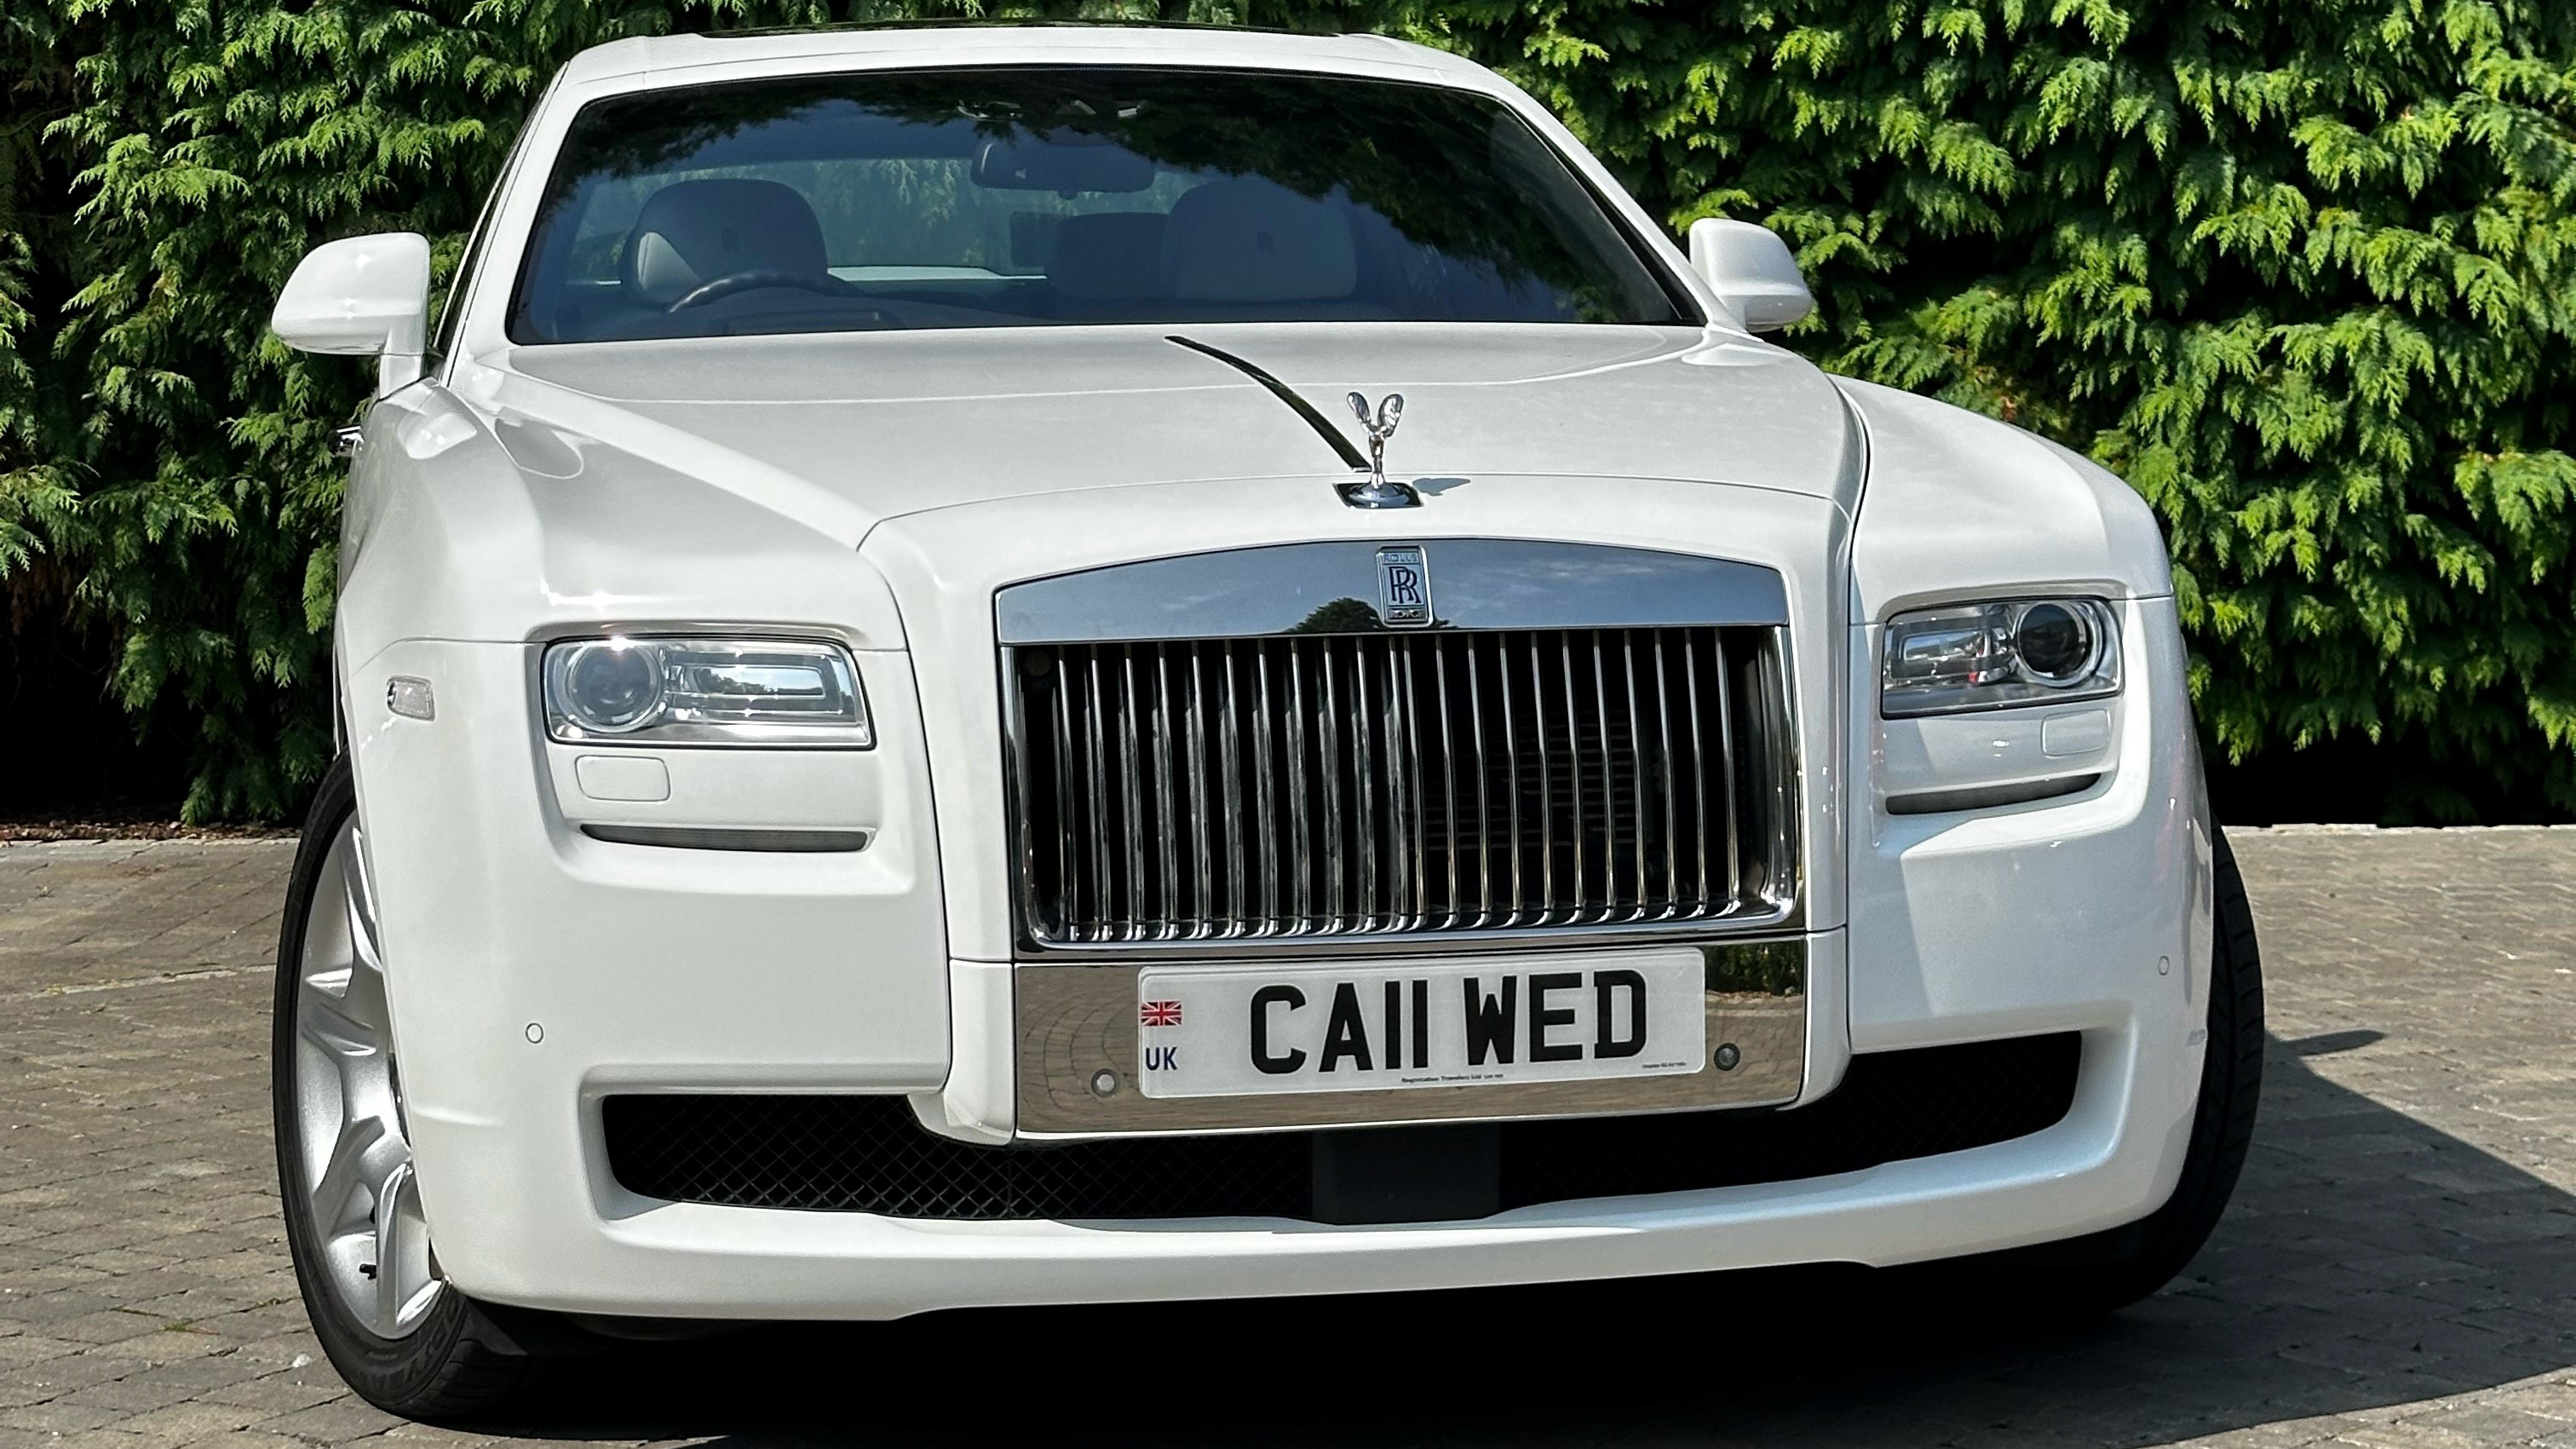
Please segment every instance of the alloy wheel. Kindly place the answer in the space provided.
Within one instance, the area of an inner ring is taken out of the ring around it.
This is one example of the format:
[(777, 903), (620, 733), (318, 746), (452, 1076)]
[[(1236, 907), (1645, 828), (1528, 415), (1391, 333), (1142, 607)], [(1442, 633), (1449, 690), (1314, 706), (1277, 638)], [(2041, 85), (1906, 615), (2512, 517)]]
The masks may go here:
[(381, 1339), (405, 1338), (427, 1317), (443, 1290), (430, 1248), (403, 1117), (374, 909), (362, 858), (361, 835), (354, 814), (339, 827), (318, 875), (304, 931), (295, 992), (295, 1158), (329, 1287), (357, 1322)]

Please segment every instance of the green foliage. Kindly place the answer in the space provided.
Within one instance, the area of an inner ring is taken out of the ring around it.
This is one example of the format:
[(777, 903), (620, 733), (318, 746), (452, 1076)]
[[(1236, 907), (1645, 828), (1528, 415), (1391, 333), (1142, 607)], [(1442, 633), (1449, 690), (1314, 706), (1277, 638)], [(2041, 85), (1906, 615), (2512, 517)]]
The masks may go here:
[(1551, 105), (1676, 227), (1705, 214), (1759, 219), (1793, 242), (1823, 304), (1792, 340), (1830, 367), (1925, 392), (2040, 430), (2123, 471), (2168, 521), (2203, 725), (2216, 755), (2241, 761), (2360, 736), (2429, 762), (2392, 797), (2399, 813), (2457, 817), (2481, 801), (2576, 813), (2576, 599), (2567, 559), (2576, 485), (2567, 389), (2576, 273), (2576, 9), (2535, 0), (1670, 0), (1147, 0), (1028, 4), (695, 0), (25, 0), (0, 21), (0, 579), (14, 612), (59, 599), (118, 641), (117, 689), (149, 727), (197, 732), (192, 817), (281, 814), (317, 774), (328, 746), (325, 633), (339, 476), (326, 437), (362, 396), (359, 366), (289, 354), (264, 334), (269, 301), (307, 245), (364, 230), (414, 228), (435, 237), (443, 275), (525, 109), (554, 67), (580, 47), (628, 34), (916, 14), (1163, 18), (1405, 33), (1499, 66)]
[(2123, 472), (2167, 520), (2203, 729), (2220, 755), (2239, 760), (2356, 734), (2434, 762), (2391, 795), (2398, 813), (2458, 818), (2476, 801), (2576, 811), (2576, 594), (2570, 582), (2570, 301), (2576, 299), (2575, 9), (2545, 3), (2333, 0), (2289, 6), (2180, 0), (1712, 4), (1693, 10), (1574, 0), (1538, 7), (1478, 0), (1446, 6), (1433, 27), (1541, 93), (1676, 222), (1723, 214), (1760, 220), (1792, 241), (1823, 302), (1796, 340), (1829, 367), (1935, 395), (2053, 436)]

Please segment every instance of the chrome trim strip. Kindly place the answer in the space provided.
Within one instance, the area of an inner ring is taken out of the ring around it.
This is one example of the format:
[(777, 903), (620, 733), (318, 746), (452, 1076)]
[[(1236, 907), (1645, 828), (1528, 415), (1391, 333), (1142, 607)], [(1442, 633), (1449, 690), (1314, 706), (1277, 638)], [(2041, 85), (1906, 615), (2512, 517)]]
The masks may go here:
[[(996, 594), (997, 638), (1002, 645), (1197, 640), (1376, 630), (1379, 592), (1376, 542), (1277, 545), (1145, 560), (1009, 585)], [(1434, 627), (1487, 630), (1772, 625), (1787, 623), (1786, 585), (1778, 572), (1755, 564), (1654, 550), (1533, 540), (1421, 539), (1440, 571)]]
[[(1731, 1070), (1623, 1080), (1223, 1097), (1148, 1098), (1130, 1085), (1102, 1098), (1092, 1084), (1104, 1069), (1131, 1083), (1139, 1072), (1135, 967), (1072, 971), (1025, 963), (1014, 970), (1016, 1135), (1023, 1140), (1060, 1140), (1135, 1135), (1269, 1131), (1447, 1121), (1487, 1121), (1775, 1106), (1794, 1100), (1803, 1086), (1811, 944), (1803, 935), (1759, 941), (1709, 942), (1700, 945), (1707, 963), (1707, 1044), (1735, 1044), (1739, 1063)], [(1433, 964), (1448, 959), (1436, 943), (1414, 938), (1404, 955)], [(1604, 934), (1595, 927), (1584, 935), (1587, 945)]]
[(816, 829), (704, 828), (586, 823), (579, 827), (586, 836), (608, 843), (662, 848), (777, 853), (847, 853), (865, 850), (872, 833), (862, 829)]

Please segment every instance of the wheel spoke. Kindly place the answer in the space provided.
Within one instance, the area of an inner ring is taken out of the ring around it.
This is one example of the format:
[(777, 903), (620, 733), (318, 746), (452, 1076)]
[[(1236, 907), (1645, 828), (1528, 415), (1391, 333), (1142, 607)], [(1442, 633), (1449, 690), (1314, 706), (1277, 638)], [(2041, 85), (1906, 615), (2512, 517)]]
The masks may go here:
[(413, 1171), (407, 1158), (383, 1178), (376, 1193), (375, 1246), (376, 1330), (387, 1338), (395, 1335), (407, 1296), (404, 1289), (403, 1254), (408, 1246), (404, 1236), (408, 1230), (401, 1202)]
[(348, 1015), (375, 1028), (381, 1036), (389, 1027), (390, 1018), (386, 1000), (383, 970), (376, 939), (375, 916), (354, 843), (345, 861), (343, 897), (348, 914), (349, 932), (353, 958), (344, 993)]
[(298, 1035), (339, 1058), (370, 1058), (383, 1048), (380, 1030), (351, 1014), (345, 997), (308, 985), (299, 1004)]
[[(379, 1147), (389, 1141), (384, 1122), (380, 1118), (366, 1117), (346, 1124), (334, 1145), (331, 1157), (310, 1192), (316, 1227), (329, 1237), (365, 1221), (365, 1215), (352, 1209), (360, 1191), (381, 1180), (387, 1167)], [(408, 1152), (402, 1151), (393, 1166), (408, 1165)]]
[(350, 969), (340, 1001), (340, 1013), (364, 1028), (378, 1045), (382, 1045), (390, 1030), (384, 979), (381, 970), (370, 958), (371, 952), (362, 948), (359, 958)]

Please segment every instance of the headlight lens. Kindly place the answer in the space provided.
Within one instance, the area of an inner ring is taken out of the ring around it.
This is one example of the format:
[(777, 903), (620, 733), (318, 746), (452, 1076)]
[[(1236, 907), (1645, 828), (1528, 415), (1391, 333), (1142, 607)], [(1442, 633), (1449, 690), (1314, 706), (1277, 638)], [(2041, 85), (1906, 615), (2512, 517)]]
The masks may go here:
[(563, 742), (866, 748), (873, 744), (871, 724), (850, 653), (837, 644), (814, 641), (705, 638), (630, 638), (620, 636), (555, 643), (545, 650), (542, 669), (544, 704), (550, 738)]
[(2011, 600), (1914, 612), (1891, 619), (1886, 631), (1881, 714), (1893, 718), (2095, 698), (2117, 693), (2120, 687), (2118, 622), (2108, 605), (2095, 599)]

